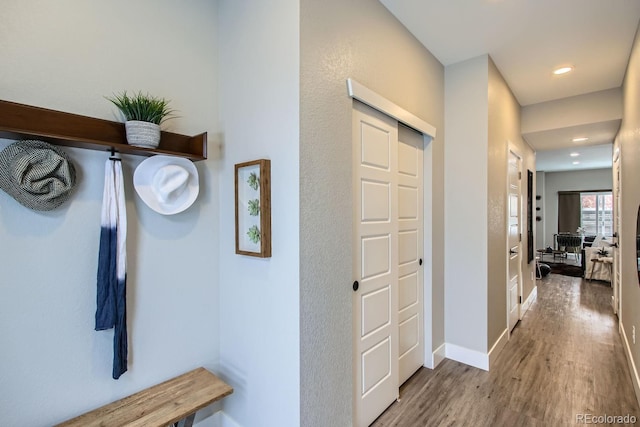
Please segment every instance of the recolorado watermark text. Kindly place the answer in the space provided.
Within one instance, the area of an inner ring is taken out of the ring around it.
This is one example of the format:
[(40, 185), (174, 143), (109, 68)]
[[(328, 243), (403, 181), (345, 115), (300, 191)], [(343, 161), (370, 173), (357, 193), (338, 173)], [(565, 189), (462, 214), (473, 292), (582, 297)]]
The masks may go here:
[(586, 414), (576, 414), (576, 423), (579, 424), (635, 424), (637, 420), (636, 416), (630, 414), (622, 415), (599, 415), (584, 413)]

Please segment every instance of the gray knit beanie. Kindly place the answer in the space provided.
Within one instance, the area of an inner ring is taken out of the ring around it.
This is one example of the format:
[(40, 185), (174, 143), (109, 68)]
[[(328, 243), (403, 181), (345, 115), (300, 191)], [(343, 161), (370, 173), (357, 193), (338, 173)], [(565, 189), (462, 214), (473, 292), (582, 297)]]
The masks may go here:
[(0, 188), (26, 207), (34, 210), (45, 211), (55, 209), (69, 199), (74, 189), (76, 181), (75, 169), (64, 151), (57, 147), (43, 141), (33, 140), (25, 140), (12, 143), (0, 152)]

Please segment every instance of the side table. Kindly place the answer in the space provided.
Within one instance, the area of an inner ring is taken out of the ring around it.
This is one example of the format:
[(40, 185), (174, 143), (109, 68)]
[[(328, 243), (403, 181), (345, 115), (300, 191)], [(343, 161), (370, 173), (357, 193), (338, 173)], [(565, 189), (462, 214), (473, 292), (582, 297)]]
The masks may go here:
[(598, 263), (604, 266), (608, 270), (610, 281), (611, 281), (613, 261), (612, 257), (595, 257), (591, 259), (592, 264), (591, 265), (591, 269), (588, 280), (592, 281), (595, 266), (597, 262)]

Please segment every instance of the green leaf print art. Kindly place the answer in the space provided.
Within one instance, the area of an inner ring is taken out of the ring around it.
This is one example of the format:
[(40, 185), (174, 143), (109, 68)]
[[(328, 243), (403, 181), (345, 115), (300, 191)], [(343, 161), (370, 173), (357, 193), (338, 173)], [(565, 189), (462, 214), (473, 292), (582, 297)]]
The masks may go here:
[(255, 199), (253, 200), (249, 200), (248, 203), (248, 210), (250, 215), (253, 216), (258, 216), (260, 211), (260, 203), (259, 199)]
[(255, 172), (251, 172), (247, 181), (248, 185), (254, 190), (258, 190), (259, 184), (259, 180), (257, 175)]
[(248, 230), (247, 234), (249, 238), (252, 243), (257, 244), (260, 240), (260, 232), (259, 228), (255, 225), (254, 225)]

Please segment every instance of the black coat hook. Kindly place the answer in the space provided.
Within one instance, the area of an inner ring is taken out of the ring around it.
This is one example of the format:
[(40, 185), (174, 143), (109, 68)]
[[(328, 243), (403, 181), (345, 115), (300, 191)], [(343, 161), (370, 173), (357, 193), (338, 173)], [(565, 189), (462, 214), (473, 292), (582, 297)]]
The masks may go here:
[(121, 161), (121, 158), (115, 156), (116, 152), (115, 148), (113, 147), (110, 148), (111, 156), (110, 155), (109, 160)]

